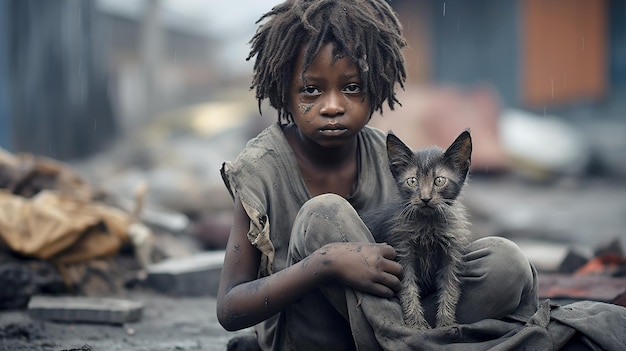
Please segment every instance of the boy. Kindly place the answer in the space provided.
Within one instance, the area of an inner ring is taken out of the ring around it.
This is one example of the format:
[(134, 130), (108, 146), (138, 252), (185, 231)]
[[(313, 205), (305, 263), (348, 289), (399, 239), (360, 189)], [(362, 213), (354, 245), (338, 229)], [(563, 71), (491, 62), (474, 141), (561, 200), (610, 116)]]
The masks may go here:
[[(234, 331), (255, 325), (260, 349), (267, 350), (372, 350), (430, 349), (456, 343), (468, 343), (467, 349), (483, 349), (506, 342), (517, 343), (534, 338), (537, 346), (547, 339), (533, 335), (535, 325), (524, 326), (538, 313), (542, 316), (549, 312), (547, 305), (537, 312), (536, 277), (530, 264), (514, 243), (501, 238), (484, 238), (469, 245), (466, 249), (461, 301), (457, 310), (458, 321), (469, 325), (418, 332), (404, 326), (399, 304), (394, 297), (400, 288), (402, 270), (390, 245), (376, 243), (358, 215), (362, 211), (375, 208), (395, 195), (395, 185), (387, 165), (384, 132), (365, 126), (375, 111), (381, 111), (384, 103), (392, 110), (397, 103), (395, 85), (403, 86), (406, 76), (402, 50), (406, 45), (397, 16), (384, 0), (291, 0), (283, 2), (261, 17), (261, 24), (251, 42), (252, 48), (248, 59), (255, 57), (253, 85), (259, 104), (266, 98), (278, 112), (278, 121), (250, 141), (234, 163), (225, 162), (221, 170), (223, 179), (234, 200), (234, 219), (227, 247), (218, 296), (217, 317), (225, 329)], [(425, 305), (431, 319), (435, 303), (425, 296)], [(491, 323), (471, 324), (486, 320)]]

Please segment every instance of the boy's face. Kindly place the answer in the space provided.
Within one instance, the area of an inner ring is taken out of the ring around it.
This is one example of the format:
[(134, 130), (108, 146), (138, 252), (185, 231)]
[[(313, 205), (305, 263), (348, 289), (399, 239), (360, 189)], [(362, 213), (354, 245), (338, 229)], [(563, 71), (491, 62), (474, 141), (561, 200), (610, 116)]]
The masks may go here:
[(292, 76), (289, 100), (289, 110), (293, 117), (295, 123), (303, 136), (324, 147), (336, 148), (340, 147), (353, 140), (360, 130), (366, 125), (370, 118), (370, 102), (368, 98), (363, 92), (359, 70), (349, 57), (344, 56), (339, 58), (333, 57), (334, 44), (326, 44), (320, 50), (303, 76), (303, 54), (306, 47), (301, 48)]

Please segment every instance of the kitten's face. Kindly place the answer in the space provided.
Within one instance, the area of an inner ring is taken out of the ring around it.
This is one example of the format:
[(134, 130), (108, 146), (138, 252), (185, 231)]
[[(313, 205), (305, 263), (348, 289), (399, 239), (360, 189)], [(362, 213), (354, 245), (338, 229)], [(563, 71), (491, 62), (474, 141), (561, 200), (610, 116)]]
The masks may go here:
[(413, 214), (429, 215), (444, 214), (447, 207), (452, 206), (460, 193), (468, 173), (471, 160), (471, 152), (472, 148), (471, 137), (468, 131), (463, 131), (446, 151), (436, 147), (424, 149), (414, 152), (392, 133), (387, 135), (387, 149), (391, 171), (397, 183), (401, 196), (406, 200)]

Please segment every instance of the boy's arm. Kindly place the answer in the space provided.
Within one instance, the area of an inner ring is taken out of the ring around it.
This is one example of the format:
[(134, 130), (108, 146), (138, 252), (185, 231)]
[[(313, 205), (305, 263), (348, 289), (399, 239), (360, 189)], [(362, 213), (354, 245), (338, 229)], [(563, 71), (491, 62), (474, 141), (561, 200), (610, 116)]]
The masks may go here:
[(356, 289), (384, 297), (392, 297), (400, 288), (401, 265), (394, 261), (395, 252), (389, 245), (370, 243), (336, 243), (328, 244), (296, 264), (269, 276), (257, 279), (260, 260), (260, 253), (249, 241), (246, 236), (249, 226), (249, 219), (239, 199), (235, 196), (234, 218), (227, 246), (217, 299), (217, 314), (219, 322), (226, 330), (233, 331), (252, 326), (274, 315), (309, 291), (330, 280), (336, 280)]

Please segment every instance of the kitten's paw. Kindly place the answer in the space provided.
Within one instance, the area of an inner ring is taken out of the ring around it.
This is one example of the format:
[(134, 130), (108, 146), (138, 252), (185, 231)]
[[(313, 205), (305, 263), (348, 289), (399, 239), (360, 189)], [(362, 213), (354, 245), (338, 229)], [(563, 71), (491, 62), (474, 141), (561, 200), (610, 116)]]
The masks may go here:
[(412, 328), (414, 328), (420, 330), (431, 329), (431, 327), (429, 323), (423, 318), (415, 318), (407, 317), (404, 319), (405, 325), (406, 325)]
[(437, 320), (436, 325), (437, 328), (444, 327), (448, 327), (452, 326), (457, 325), (455, 318), (447, 318), (443, 319)]

